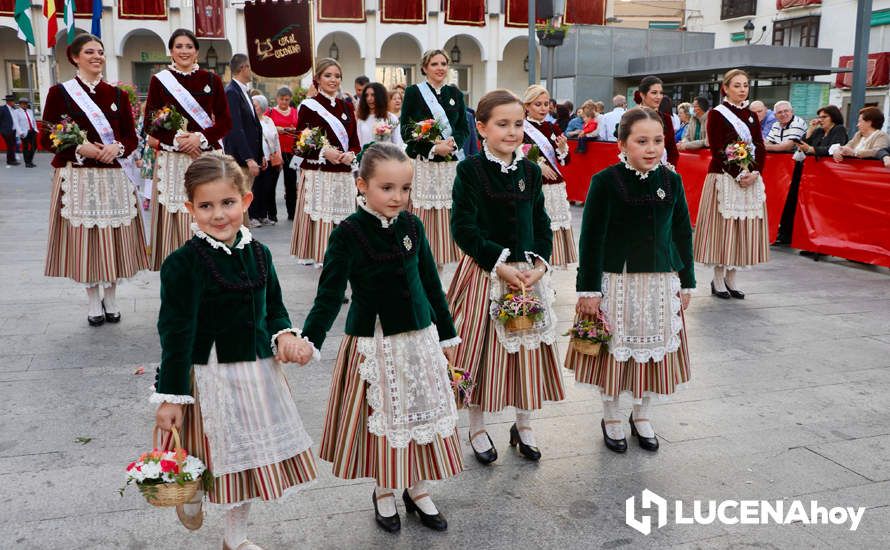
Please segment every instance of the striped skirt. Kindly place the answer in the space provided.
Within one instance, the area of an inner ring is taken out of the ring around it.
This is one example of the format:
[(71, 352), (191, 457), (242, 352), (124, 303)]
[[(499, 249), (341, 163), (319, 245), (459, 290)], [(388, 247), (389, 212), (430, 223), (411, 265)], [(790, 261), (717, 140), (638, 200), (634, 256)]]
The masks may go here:
[(518, 353), (508, 353), (498, 340), (494, 325), (489, 315), (489, 273), (484, 271), (468, 256), (464, 256), (459, 263), (449, 288), (447, 295), (454, 322), (463, 343), (458, 347), (454, 364), (465, 371), (475, 384), (471, 397), (471, 404), (477, 405), (487, 412), (497, 412), (509, 406), (527, 410), (541, 409), (544, 401), (562, 401), (565, 394), (555, 347), (542, 343), (538, 349), (530, 350), (523, 346)]
[(566, 229), (558, 229), (553, 231), (553, 235), (551, 261), (551, 265), (555, 267), (567, 267), (571, 264), (577, 264), (577, 253), (572, 228)]
[(672, 394), (690, 379), (689, 359), (684, 317), (684, 325), (680, 333), (680, 345), (676, 352), (667, 353), (661, 361), (636, 362), (633, 357), (623, 362), (617, 361), (605, 347), (595, 356), (579, 353), (570, 345), (565, 361), (565, 367), (574, 371), (576, 382), (596, 386), (605, 400), (618, 399), (621, 394), (629, 394), (635, 403), (640, 403), (643, 397), (648, 396), (666, 397)]
[(54, 170), (49, 222), (47, 249), (44, 275), (50, 277), (64, 277), (90, 286), (112, 284), (131, 277), (141, 270), (148, 269), (143, 228), (137, 216), (127, 225), (103, 228), (97, 227), (72, 226), (61, 214), (62, 204), (61, 168)]
[(445, 264), (457, 262), (463, 255), (451, 236), (450, 221), (451, 210), (447, 208), (416, 208), (412, 206), (411, 212), (418, 216), (423, 224), (436, 264), (440, 266)]
[(305, 182), (305, 170), (300, 170), (299, 177), (296, 208), (291, 241), (290, 254), (296, 257), (298, 262), (319, 265), (323, 264), (326, 249), (329, 237), (335, 226), (334, 222), (319, 220), (313, 221), (309, 214), (305, 212), (306, 195)]
[(412, 441), (407, 447), (400, 449), (391, 448), (386, 437), (373, 435), (368, 430), (368, 419), (373, 412), (366, 398), (366, 383), (360, 378), (359, 367), (364, 358), (357, 351), (357, 337), (346, 335), (341, 343), (333, 373), (319, 456), (324, 460), (332, 463), (334, 476), (345, 479), (373, 478), (378, 486), (390, 488), (408, 488), (423, 480), (439, 480), (452, 477), (463, 471), (462, 454), (456, 431), (445, 439), (438, 435), (433, 443), (420, 445)]
[[(280, 462), (269, 465), (214, 477), (212, 489), (206, 493), (209, 501), (215, 504), (232, 506), (244, 502), (258, 500), (267, 501), (279, 499), (288, 491), (315, 479), (317, 475), (315, 462), (311, 449)], [(209, 472), (213, 472), (213, 466), (209, 441), (204, 432), (199, 395), (193, 374), (192, 382), (195, 404), (184, 405), (182, 444), (189, 453), (203, 461)], [(172, 444), (169, 440), (164, 448), (170, 449)]]
[(188, 211), (172, 213), (168, 211), (166, 207), (158, 202), (157, 186), (153, 186), (151, 204), (151, 230), (150, 253), (150, 269), (158, 272), (167, 256), (187, 242), (192, 236), (190, 226), (192, 219)]
[(762, 218), (725, 219), (719, 211), (718, 204), (717, 181), (722, 174), (708, 173), (704, 183), (695, 227), (694, 244), (694, 260), (703, 264), (731, 267), (743, 267), (767, 262), (769, 258), (769, 234), (765, 202)]

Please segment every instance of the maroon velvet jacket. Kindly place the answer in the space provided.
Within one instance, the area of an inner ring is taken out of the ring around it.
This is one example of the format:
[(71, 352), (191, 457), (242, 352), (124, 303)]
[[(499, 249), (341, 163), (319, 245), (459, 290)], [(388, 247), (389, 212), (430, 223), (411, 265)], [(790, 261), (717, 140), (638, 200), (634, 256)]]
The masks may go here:
[(679, 160), (679, 151), (676, 144), (675, 137), (675, 131), (673, 125), (672, 118), (670, 114), (663, 113), (659, 112), (663, 122), (664, 128), (665, 148), (667, 152), (667, 159), (669, 163), (676, 167)]
[[(90, 96), (106, 116), (114, 132), (115, 140), (121, 143), (125, 149), (123, 157), (128, 156), (137, 146), (137, 137), (127, 92), (102, 81)], [(100, 136), (85, 114), (59, 83), (50, 88), (44, 104), (40, 136), (42, 147), (46, 150), (54, 151), (50, 137), (53, 126), (60, 121), (64, 115), (68, 115), (80, 128), (86, 132), (88, 141), (95, 143), (102, 143)], [(52, 163), (52, 167), (63, 167), (69, 162), (76, 162), (75, 148), (71, 147), (55, 154)], [(102, 168), (121, 167), (116, 160), (110, 164), (100, 163), (93, 159), (84, 159), (83, 164), (77, 166)], [(89, 88), (75, 76), (77, 81), (85, 91), (89, 93)]]
[[(353, 108), (338, 97), (334, 106), (331, 106), (330, 99), (322, 94), (318, 94), (315, 98), (319, 103), (341, 121), (347, 131), (349, 138), (349, 150), (356, 154), (361, 150), (357, 133), (356, 117)], [(342, 149), (340, 142), (336, 135), (320, 115), (307, 107), (301, 105), (298, 111), (298, 123), (296, 129), (297, 135), (306, 128), (314, 128), (319, 127), (324, 128), (329, 144), (339, 150)], [(317, 152), (304, 156), (301, 165), (301, 169), (318, 170), (325, 172), (348, 172), (352, 170), (350, 165), (342, 164), (333, 164), (327, 161), (323, 164), (310, 163), (307, 161), (319, 159)], [(345, 113), (346, 119), (342, 118)]]
[(220, 149), (219, 141), (229, 133), (232, 123), (223, 83), (217, 74), (201, 69), (188, 75), (184, 75), (174, 70), (170, 71), (181, 85), (189, 91), (213, 121), (213, 125), (205, 129), (201, 128), (167, 89), (155, 76), (151, 78), (146, 104), (144, 126), (147, 133), (164, 144), (171, 146), (176, 132), (172, 130), (152, 130), (150, 126), (154, 112), (168, 105), (172, 105), (189, 120), (186, 131), (203, 133), (213, 149)]
[[(562, 130), (557, 125), (547, 121), (540, 123), (530, 120), (528, 121), (537, 128), (542, 134), (548, 138), (555, 150), (557, 149), (556, 142), (550, 136), (559, 136), (563, 134)], [(557, 172), (557, 179), (550, 179), (544, 178), (542, 182), (545, 185), (561, 183), (565, 181), (560, 172), (561, 166), (554, 167), (544, 156), (545, 160), (549, 166)], [(524, 137), (523, 143), (528, 144), (533, 144), (535, 143), (527, 133)], [(568, 164), (570, 160), (570, 155), (567, 155), (564, 160), (565, 164)]]
[[(720, 173), (725, 172), (733, 177), (737, 177), (741, 170), (736, 164), (732, 166), (725, 164), (725, 148), (730, 144), (740, 139), (734, 128), (724, 116), (713, 109), (708, 115), (707, 126), (707, 132), (711, 155), (711, 161), (708, 169), (709, 173)], [(759, 119), (746, 107), (740, 109), (725, 101), (722, 104), (727, 107), (741, 119), (749, 129), (755, 149), (754, 163), (751, 167), (751, 171), (758, 171), (763, 173), (766, 155)]]

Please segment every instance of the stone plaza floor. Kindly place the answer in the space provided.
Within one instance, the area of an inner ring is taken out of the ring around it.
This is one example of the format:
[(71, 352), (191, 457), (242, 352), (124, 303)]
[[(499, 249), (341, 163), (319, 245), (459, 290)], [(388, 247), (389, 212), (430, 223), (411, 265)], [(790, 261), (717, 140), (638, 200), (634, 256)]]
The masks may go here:
[[(710, 548), (888, 548), (890, 544), (890, 280), (887, 270), (836, 259), (814, 262), (788, 249), (774, 249), (770, 263), (738, 275), (747, 300), (719, 301), (708, 294), (709, 271), (698, 265), (698, 288), (686, 316), (692, 362), (692, 382), (670, 400), (656, 405), (653, 422), (663, 445), (656, 455), (643, 451), (630, 439), (628, 453), (618, 456), (604, 447), (600, 430), (601, 404), (593, 389), (575, 384), (570, 371), (563, 371), (568, 398), (534, 413), (533, 427), (544, 458), (538, 463), (527, 462), (507, 446), (512, 411), (493, 416), (488, 428), (501, 457), (493, 466), (481, 467), (464, 444), (464, 474), (434, 486), (435, 501), (450, 523), (447, 533), (433, 533), (401, 510), (403, 527), (399, 534), (386, 534), (374, 525), (370, 480), (346, 481), (332, 477), (329, 464), (319, 461), (320, 480), (282, 503), (253, 505), (249, 537), (266, 548)], [(123, 322), (91, 329), (86, 323), (86, 293), (71, 281), (43, 278), (51, 172), (47, 155), (40, 154), (37, 169), (0, 167), (0, 460), (0, 549), (88, 548), (221, 548), (222, 513), (209, 505), (204, 527), (195, 533), (184, 530), (172, 509), (150, 508), (133, 487), (119, 497), (126, 464), (150, 445), (155, 408), (147, 402), (160, 349), (155, 326), (159, 304), (159, 275), (145, 271), (119, 288)], [(625, 501), (646, 489), (691, 508), (693, 499), (714, 500), (803, 500), (805, 505), (868, 507), (856, 532), (846, 525), (674, 525), (672, 513), (667, 524), (645, 536), (625, 524)], [(322, 352), (322, 363), (286, 368), (302, 417), (316, 445), (320, 439), (333, 361), (343, 332), (344, 307)], [(254, 236), (271, 247), (292, 321), (299, 327), (311, 304), (319, 271), (298, 265), (288, 254), (291, 225), (282, 213), (283, 224), (254, 230)], [(568, 328), (574, 308), (574, 269), (555, 274), (560, 325)], [(459, 432), (466, 442), (466, 415), (462, 412)], [(568, 342), (560, 340), (559, 351), (564, 356)], [(576, 227), (582, 210), (574, 208)]]

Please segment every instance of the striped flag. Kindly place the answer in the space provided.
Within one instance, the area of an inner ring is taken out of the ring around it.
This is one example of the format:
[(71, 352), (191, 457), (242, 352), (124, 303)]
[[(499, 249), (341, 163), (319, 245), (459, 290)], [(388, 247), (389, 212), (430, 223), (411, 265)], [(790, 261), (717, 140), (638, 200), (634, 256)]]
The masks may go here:
[(58, 25), (56, 13), (56, 7), (55, 0), (44, 0), (43, 10), (43, 14), (47, 21), (47, 44), (49, 48), (53, 48), (56, 43), (56, 35), (58, 31)]
[(67, 43), (70, 44), (75, 37), (75, 30), (76, 30), (74, 18), (74, 13), (75, 9), (74, 0), (65, 0), (64, 7), (63, 21), (67, 31)]
[(19, 28), (18, 37), (30, 44), (36, 46), (31, 18), (31, 0), (16, 0), (14, 7), (14, 18)]
[(102, 0), (93, 0), (92, 9), (92, 21), (91, 32), (95, 37), (101, 38), (101, 28), (102, 6)]

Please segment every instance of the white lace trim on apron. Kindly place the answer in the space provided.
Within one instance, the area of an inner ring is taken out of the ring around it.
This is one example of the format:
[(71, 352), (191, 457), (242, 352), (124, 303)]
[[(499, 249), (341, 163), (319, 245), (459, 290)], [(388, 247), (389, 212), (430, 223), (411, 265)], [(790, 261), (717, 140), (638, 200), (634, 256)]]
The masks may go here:
[(311, 447), (312, 441), (304, 427), (280, 363), (271, 358), (248, 362), (218, 363), (215, 346), (211, 350), (207, 365), (195, 365), (194, 369), (204, 429), (209, 442), (214, 476), (233, 473), (277, 463), (300, 454)]
[(565, 182), (554, 184), (546, 184), (542, 186), (543, 193), (545, 201), (545, 209), (551, 221), (551, 230), (556, 231), (562, 229), (572, 229), (572, 218)]
[(157, 154), (156, 163), (158, 202), (164, 206), (171, 213), (186, 212), (185, 203), (188, 199), (184, 185), (185, 172), (192, 162), (192, 158), (188, 155), (183, 153), (160, 150)]
[[(498, 307), (497, 303), (507, 292), (512, 292), (504, 281), (497, 276), (496, 269), (491, 271), (490, 278), (489, 305), (490, 322), (494, 325), (498, 340), (503, 347), (510, 353), (517, 353), (522, 345), (528, 350), (534, 350), (539, 348), (541, 344), (553, 345), (557, 338), (556, 326), (557, 320), (553, 306), (556, 292), (552, 289), (550, 267), (544, 275), (528, 292), (532, 292), (538, 295), (544, 306), (544, 312), (541, 318), (535, 322), (531, 329), (512, 332), (506, 330), (504, 324), (497, 320)], [(532, 254), (526, 253), (527, 262), (507, 263), (523, 272), (534, 268)]]
[(764, 204), (766, 200), (765, 186), (762, 177), (758, 176), (755, 183), (746, 188), (742, 188), (734, 178), (726, 173), (720, 173), (717, 178), (715, 184), (717, 192), (718, 210), (724, 219), (746, 219), (763, 218), (765, 209)]
[(602, 284), (603, 296), (601, 308), (612, 326), (612, 338), (608, 346), (610, 354), (618, 361), (623, 362), (632, 358), (637, 362), (662, 361), (667, 353), (675, 352), (679, 348), (682, 323), (680, 314), (681, 300), (679, 296), (681, 284), (676, 273), (607, 273), (603, 274)]
[(398, 449), (407, 447), (412, 441), (421, 445), (432, 443), (437, 435), (444, 438), (454, 434), (457, 418), (457, 412), (449, 379), (447, 360), (441, 350), (435, 325), (419, 330), (384, 336), (378, 320), (374, 337), (358, 337), (357, 342), (358, 350), (364, 359), (359, 368), (360, 377), (367, 383), (366, 398), (373, 411), (368, 420), (368, 431), (374, 435), (386, 437), (390, 447)]
[(60, 170), (62, 197), (61, 216), (67, 220), (72, 227), (82, 226), (88, 229), (95, 227), (102, 228), (128, 226), (137, 215), (135, 191), (122, 168), (89, 168), (75, 167), (70, 163)]
[(304, 212), (309, 215), (312, 221), (319, 221), (339, 223), (356, 211), (356, 187), (352, 174), (348, 172), (326, 172), (318, 170), (303, 170), (304, 178)]
[(430, 209), (452, 209), (452, 191), (457, 165), (457, 161), (431, 162), (418, 156), (415, 162), (415, 177), (411, 196), (412, 204), (415, 208)]

